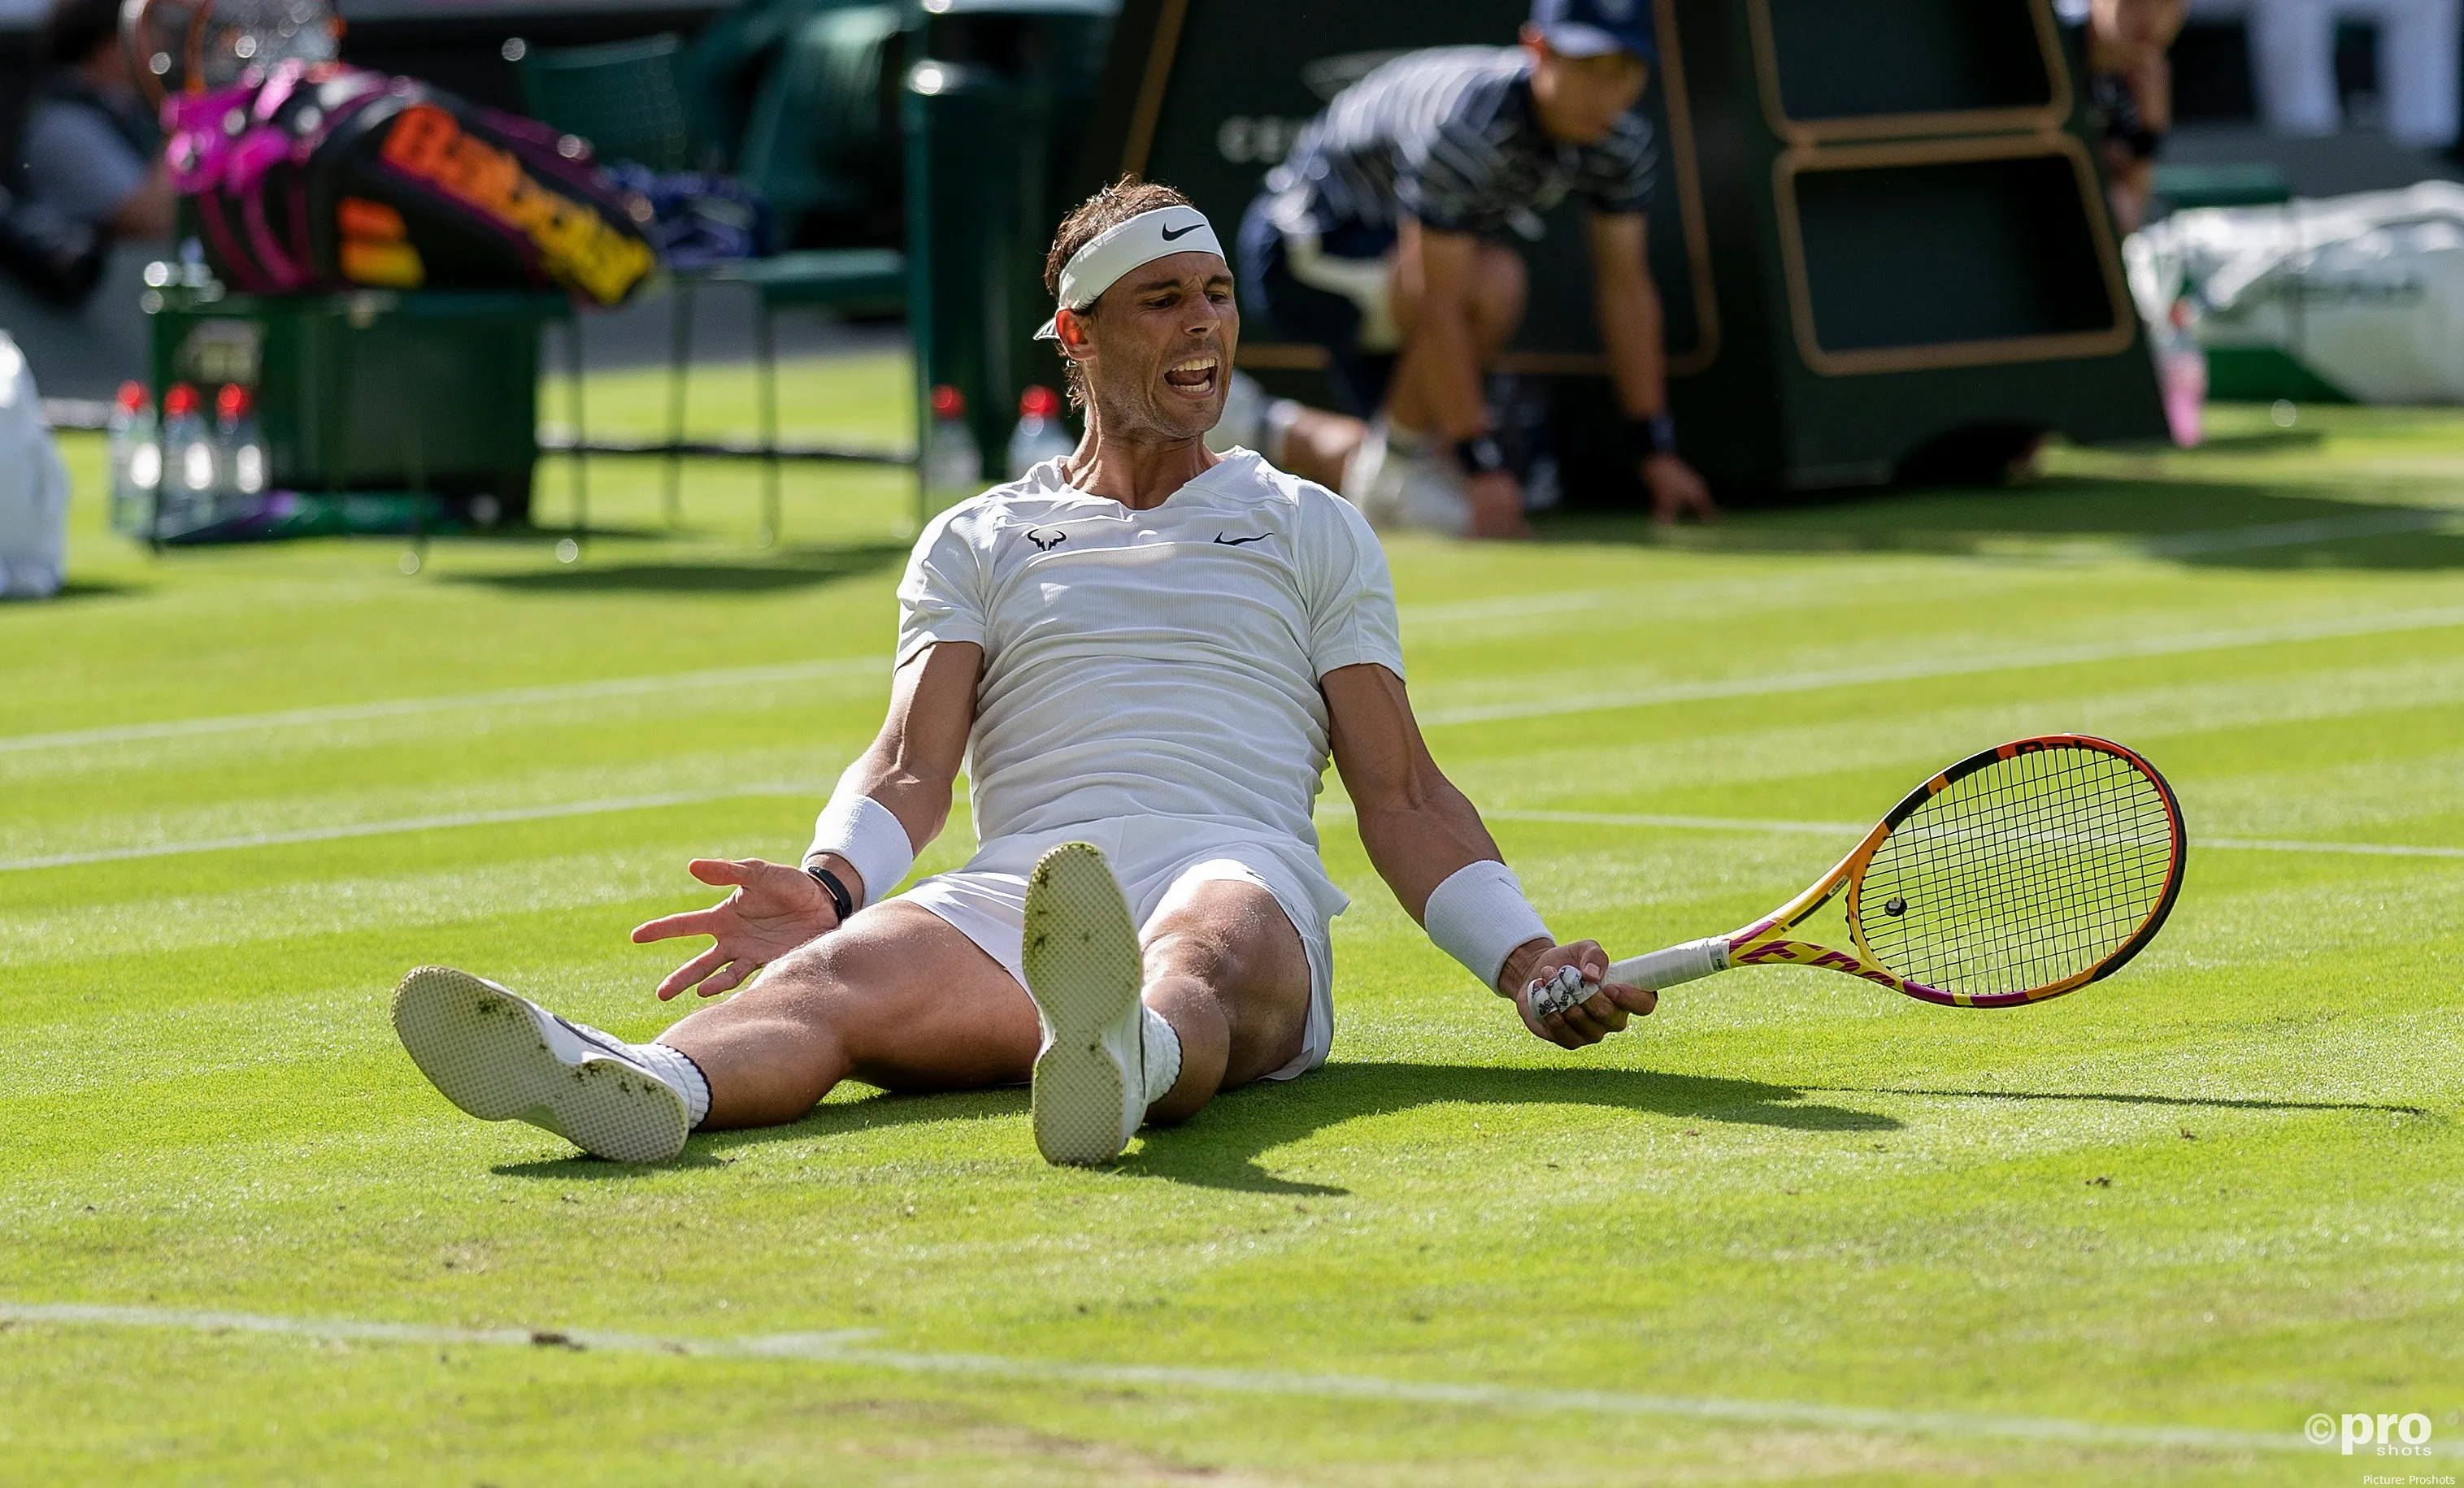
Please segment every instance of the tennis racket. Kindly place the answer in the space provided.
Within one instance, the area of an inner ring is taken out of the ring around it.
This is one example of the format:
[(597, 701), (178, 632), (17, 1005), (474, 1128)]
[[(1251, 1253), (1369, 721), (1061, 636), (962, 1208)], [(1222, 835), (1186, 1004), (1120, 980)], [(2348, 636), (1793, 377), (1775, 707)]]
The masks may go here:
[[(2004, 744), (1960, 760), (1905, 796), (1840, 863), (1788, 904), (1741, 930), (1613, 963), (1608, 980), (1658, 990), (1745, 965), (1794, 964), (1852, 974), (1925, 1001), (1960, 1007), (2003, 1007), (2044, 1001), (2111, 974), (2129, 962), (2161, 930), (2177, 897), (2188, 848), (2183, 818), (2171, 788), (2145, 759), (2119, 744), (2089, 736), (2056, 733)], [(1570, 966), (1529, 988), (1531, 1014), (1543, 1018), (1591, 996), (1598, 987)], [(1800, 926), (1844, 891), (1847, 950), (1801, 937)]]

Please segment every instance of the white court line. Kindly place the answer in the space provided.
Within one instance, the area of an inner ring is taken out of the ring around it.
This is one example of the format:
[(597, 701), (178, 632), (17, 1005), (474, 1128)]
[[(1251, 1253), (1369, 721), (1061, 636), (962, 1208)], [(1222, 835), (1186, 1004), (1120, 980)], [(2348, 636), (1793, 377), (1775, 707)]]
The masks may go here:
[[(577, 817), (763, 797), (822, 797), (827, 782), (781, 782), (706, 792), (677, 793), (464, 813), (237, 837), (157, 843), (0, 861), (2, 873), (447, 829)], [(1698, 830), (1858, 836), (1868, 828), (1857, 823), (1771, 821), (1641, 814), (1614, 814), (1538, 810), (1486, 810), (1482, 816), (1496, 821)], [(2194, 837), (2193, 847), (2311, 853), (2464, 859), (2464, 848), (2446, 846)], [(1345, 818), (1354, 814), (1348, 805), (1328, 802), (1317, 809), (1320, 818)]]
[(2442, 508), (2343, 517), (2326, 517), (2238, 528), (2187, 533), (2145, 539), (2133, 545), (2137, 552), (2156, 557), (2186, 557), (2299, 545), (2349, 538), (2464, 528), (2464, 513)]
[(1777, 694), (2060, 666), (2199, 653), (2279, 644), (2464, 626), (2464, 607), (2448, 607), (2290, 625), (2147, 637), (2092, 645), (1984, 653), (1965, 658), (1933, 658), (1868, 667), (1704, 680), (1614, 692), (1580, 693), (1430, 711), (1419, 714), (1423, 726), (1456, 725), (1620, 710), (1682, 702)]
[(147, 1307), (0, 1302), (0, 1321), (213, 1333), (241, 1332), (325, 1341), (508, 1346), (561, 1346), (615, 1352), (793, 1360), (925, 1374), (1002, 1378), (1030, 1384), (1067, 1383), (1324, 1400), (1330, 1398), (1531, 1412), (1568, 1411), (1858, 1432), (2109, 1446), (2243, 1452), (2317, 1451), (2302, 1435), (2181, 1426), (2138, 1426), (2044, 1417), (1898, 1411), (1811, 1403), (1679, 1396), (1581, 1389), (1551, 1390), (1279, 1370), (1101, 1364), (970, 1354), (906, 1351), (855, 1346), (871, 1330), (728, 1337), (661, 1337), (586, 1330), (479, 1329)]
[[(1706, 680), (1619, 692), (1577, 694), (1425, 711), (1419, 718), (1425, 727), (1617, 710), (1677, 702), (1765, 695), (1975, 674), (1999, 670), (2202, 652), (2283, 643), (2464, 626), (2464, 606), (2283, 626), (2205, 632), (2086, 646), (1919, 661), (1886, 667)], [(888, 657), (860, 657), (542, 686), (447, 696), (385, 700), (261, 713), (128, 724), (0, 738), (0, 755), (71, 747), (262, 731), (397, 716), (853, 675), (889, 667)], [(1554, 609), (1566, 597), (1543, 597), (1529, 603)]]
[[(890, 671), (891, 657), (881, 655), (522, 687), (473, 693), (383, 700), (263, 712), (99, 727), (0, 738), (0, 754), (308, 727), (333, 723), (728, 687), (749, 686)], [(1559, 595), (1515, 596), (1458, 603), (1402, 606), (1406, 621), (1443, 623), (1448, 621), (1583, 610), (1620, 598), (1614, 590)]]
[(759, 797), (819, 796), (826, 787), (811, 784), (775, 783), (713, 791), (675, 793), (472, 812), (216, 839), (141, 844), (116, 848), (0, 861), (0, 873), (253, 848), (295, 843), (337, 841), (435, 830), (615, 813)]
[(2304, 853), (2322, 853), (2425, 858), (2464, 859), (2464, 847), (2403, 844), (2221, 838), (2200, 839), (2193, 837), (2192, 848), (2209, 847), (2241, 850)]
[(888, 656), (870, 656), (526, 687), (473, 693), (384, 700), (249, 714), (193, 718), (0, 737), (0, 754), (238, 733), (253, 733), (351, 721), (622, 696), (650, 695), (668, 691), (762, 685), (890, 670)]
[[(1837, 835), (1857, 839), (1871, 828), (1871, 823), (1798, 821), (1669, 815), (1597, 813), (1548, 810), (1482, 810), (1485, 820), (1566, 824), (1766, 833)], [(2403, 844), (2191, 836), (2192, 850), (2214, 849), (2451, 859), (2464, 859), (2464, 847)]]
[(1613, 589), (1529, 595), (1508, 595), (1470, 601), (1398, 605), (1398, 618), (1406, 624), (1440, 624), (1469, 621), (1509, 619), (1558, 613), (1586, 611), (1610, 604), (1633, 604), (1634, 594)]

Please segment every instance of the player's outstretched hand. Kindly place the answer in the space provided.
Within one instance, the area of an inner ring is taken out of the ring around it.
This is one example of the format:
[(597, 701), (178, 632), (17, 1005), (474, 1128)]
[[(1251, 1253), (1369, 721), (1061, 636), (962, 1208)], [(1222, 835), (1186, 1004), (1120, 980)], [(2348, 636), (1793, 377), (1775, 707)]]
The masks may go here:
[(1500, 470), (1470, 477), (1464, 486), (1471, 515), (1469, 536), (1487, 539), (1524, 539), (1532, 535), (1523, 508), (1524, 494), (1521, 484), (1510, 472)]
[(1723, 514), (1702, 476), (1676, 455), (1654, 455), (1644, 462), (1643, 478), (1652, 499), (1652, 521), (1665, 528), (1687, 516), (1705, 522), (1718, 521)]
[(734, 887), (727, 900), (711, 908), (671, 915), (638, 926), (630, 934), (636, 944), (693, 935), (714, 936), (715, 944), (668, 974), (656, 991), (664, 1001), (692, 987), (707, 997), (734, 990), (770, 961), (835, 928), (838, 922), (830, 898), (819, 884), (800, 867), (759, 861), (693, 860), (688, 869), (705, 884)]
[[(1525, 1023), (1536, 1036), (1569, 1048), (1587, 1047), (1626, 1027), (1631, 1017), (1647, 1016), (1657, 1007), (1657, 994), (1652, 990), (1605, 981), (1609, 961), (1598, 942), (1588, 940), (1541, 950), (1535, 956), (1528, 946), (1509, 956), (1500, 977), (1500, 990), (1510, 995)], [(1529, 992), (1534, 981), (1544, 981), (1568, 966), (1578, 967), (1586, 979), (1600, 985), (1590, 997), (1544, 1019), (1533, 1018)]]

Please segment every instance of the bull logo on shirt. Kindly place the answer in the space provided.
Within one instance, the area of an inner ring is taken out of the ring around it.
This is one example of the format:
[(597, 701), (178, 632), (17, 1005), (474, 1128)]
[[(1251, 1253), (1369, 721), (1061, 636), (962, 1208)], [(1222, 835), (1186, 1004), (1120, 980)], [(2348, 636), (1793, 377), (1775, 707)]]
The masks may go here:
[(1039, 527), (1028, 529), (1025, 534), (1026, 539), (1042, 552), (1047, 552), (1067, 540), (1067, 534), (1060, 529)]

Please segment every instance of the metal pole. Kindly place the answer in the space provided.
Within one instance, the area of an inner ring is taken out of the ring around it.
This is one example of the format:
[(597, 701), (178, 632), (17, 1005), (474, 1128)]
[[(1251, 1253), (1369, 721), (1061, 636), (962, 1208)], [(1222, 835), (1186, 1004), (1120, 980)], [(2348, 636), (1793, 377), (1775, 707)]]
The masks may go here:
[(692, 346), (694, 285), (691, 278), (678, 277), (673, 284), (671, 312), (671, 356), (670, 369), (669, 449), (664, 498), (666, 519), (670, 527), (681, 526), (681, 464)]
[(572, 485), (574, 499), (573, 536), (578, 547), (588, 528), (583, 379), (584, 369), (582, 319), (579, 312), (569, 311), (568, 340), (570, 352), (570, 410), (574, 432), (572, 458)]
[(781, 529), (781, 469), (778, 446), (775, 350), (771, 309), (766, 294), (758, 284), (754, 290), (757, 301), (755, 325), (759, 369), (759, 402), (764, 467), (762, 524), (757, 536), (757, 546), (767, 548), (779, 543)]

